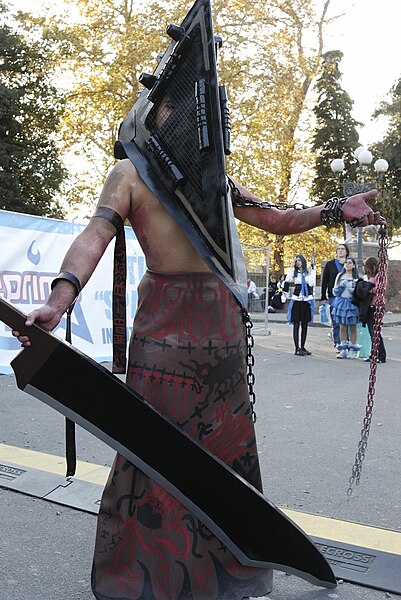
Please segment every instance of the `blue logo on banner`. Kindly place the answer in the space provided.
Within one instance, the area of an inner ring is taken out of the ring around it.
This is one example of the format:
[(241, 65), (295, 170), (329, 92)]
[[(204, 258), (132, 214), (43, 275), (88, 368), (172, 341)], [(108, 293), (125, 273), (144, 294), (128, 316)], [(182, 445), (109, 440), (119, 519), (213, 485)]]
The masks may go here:
[(39, 249), (38, 249), (36, 253), (33, 252), (33, 248), (37, 241), (33, 241), (30, 246), (27, 253), (27, 256), (30, 262), (31, 262), (35, 265), (38, 265), (40, 261), (41, 257), (41, 255)]

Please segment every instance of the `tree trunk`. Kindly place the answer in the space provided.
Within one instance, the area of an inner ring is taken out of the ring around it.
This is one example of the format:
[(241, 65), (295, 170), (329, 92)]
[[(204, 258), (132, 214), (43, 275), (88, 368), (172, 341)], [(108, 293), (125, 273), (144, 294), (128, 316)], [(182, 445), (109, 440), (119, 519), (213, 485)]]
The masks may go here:
[(274, 270), (277, 270), (279, 274), (284, 274), (284, 255), (285, 237), (282, 235), (276, 235), (274, 244), (273, 265)]

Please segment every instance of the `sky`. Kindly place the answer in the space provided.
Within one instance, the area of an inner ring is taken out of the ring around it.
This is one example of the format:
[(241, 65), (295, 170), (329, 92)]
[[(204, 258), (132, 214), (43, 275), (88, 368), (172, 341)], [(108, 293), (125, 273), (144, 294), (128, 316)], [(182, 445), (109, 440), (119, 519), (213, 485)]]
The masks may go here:
[[(378, 140), (383, 134), (387, 124), (385, 118), (369, 123), (372, 114), (381, 101), (388, 99), (388, 92), (401, 75), (401, 38), (399, 30), (401, 14), (401, 0), (331, 0), (329, 15), (343, 14), (330, 29), (330, 35), (326, 35), (326, 50), (338, 49), (343, 52), (344, 57), (340, 64), (340, 69), (343, 73), (342, 86), (354, 101), (353, 118), (364, 123), (365, 127), (359, 130), (361, 142), (365, 147)], [(315, 0), (320, 4), (322, 0)]]

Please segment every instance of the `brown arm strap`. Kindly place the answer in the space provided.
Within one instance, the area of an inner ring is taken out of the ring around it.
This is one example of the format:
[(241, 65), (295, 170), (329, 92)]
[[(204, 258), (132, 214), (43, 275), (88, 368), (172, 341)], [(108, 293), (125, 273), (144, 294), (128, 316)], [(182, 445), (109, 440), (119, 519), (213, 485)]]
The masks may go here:
[(103, 218), (113, 224), (116, 230), (116, 238), (114, 252), (113, 283), (113, 360), (112, 373), (125, 373), (126, 369), (126, 263), (126, 248), (124, 226), (123, 218), (114, 210), (108, 207), (100, 207), (96, 209), (93, 217)]
[(117, 232), (124, 227), (124, 223), (122, 217), (115, 210), (105, 206), (97, 208), (93, 216), (94, 217), (102, 218), (113, 224)]
[[(73, 421), (66, 417), (65, 421), (66, 425), (65, 432), (65, 447), (67, 468), (66, 477), (74, 476), (76, 471), (76, 449), (75, 424)], [(65, 338), (68, 343), (72, 344), (71, 327), (71, 315), (76, 301), (81, 291), (81, 283), (75, 275), (67, 271), (63, 271), (52, 281), (51, 286), (52, 291), (59, 280), (66, 280), (73, 284), (76, 289), (76, 296), (69, 307), (67, 311), (66, 334)]]
[[(99, 207), (93, 216), (105, 219), (114, 225), (116, 232), (116, 238), (114, 256), (113, 283), (113, 373), (124, 373), (126, 369), (126, 303), (125, 299), (126, 277), (126, 251), (123, 218), (115, 211), (107, 207)], [(65, 437), (66, 447), (67, 477), (74, 476), (76, 469), (76, 450), (75, 423), (66, 417), (66, 426)], [(62, 279), (70, 281), (76, 288), (76, 297), (67, 311), (66, 341), (72, 344), (71, 327), (71, 315), (75, 302), (81, 291), (81, 284), (74, 274), (64, 271), (59, 274), (52, 282), (51, 289), (53, 289), (57, 282)]]
[[(74, 476), (76, 471), (76, 447), (75, 422), (66, 417), (65, 420), (65, 436), (66, 460), (67, 466), (66, 477)], [(72, 344), (71, 325), (71, 316), (74, 305), (74, 302), (67, 311), (67, 317), (66, 334), (65, 338), (68, 343)]]

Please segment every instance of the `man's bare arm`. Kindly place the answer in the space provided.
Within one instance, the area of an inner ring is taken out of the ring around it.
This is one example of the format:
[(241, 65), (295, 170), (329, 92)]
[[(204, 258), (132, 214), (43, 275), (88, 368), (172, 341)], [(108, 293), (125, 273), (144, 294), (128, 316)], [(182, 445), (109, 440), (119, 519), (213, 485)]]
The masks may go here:
[[(322, 225), (321, 216), (322, 205), (300, 210), (289, 208), (286, 210), (281, 210), (274, 208), (263, 209), (256, 207), (246, 207), (234, 206), (234, 211), (235, 217), (244, 222), (274, 234), (285, 235), (301, 233)], [(344, 220), (349, 221), (363, 217), (361, 226), (365, 226), (371, 224), (380, 224), (380, 212), (375, 212), (365, 203), (376, 196), (378, 190), (371, 190), (371, 191), (348, 198), (343, 207), (343, 214)], [(259, 203), (262, 201), (239, 183), (233, 180), (236, 186), (243, 197), (252, 199)]]
[[(88, 281), (116, 232), (115, 227), (104, 218), (92, 217), (89, 223), (74, 241), (67, 252), (63, 260), (60, 271), (71, 273), (78, 279), (82, 288)], [(132, 194), (135, 183), (136, 171), (129, 161), (123, 161), (114, 167), (107, 178), (97, 206), (106, 206), (116, 211), (124, 221), (130, 211)], [(50, 330), (56, 327), (62, 316), (77, 296), (77, 290), (73, 283), (64, 279), (59, 279), (44, 306), (31, 312), (27, 317), (26, 323), (28, 326), (36, 322)], [(25, 336), (19, 336), (19, 332), (13, 332), (23, 345), (30, 345), (29, 338)]]
[[(60, 270), (71, 272), (79, 279), (82, 288), (86, 284), (116, 232), (115, 226), (104, 218), (92, 217), (90, 221), (82, 233), (76, 238), (64, 257)], [(106, 180), (99, 199), (97, 207), (107, 207), (117, 212), (123, 221), (127, 218), (130, 212), (133, 193), (138, 175), (135, 168), (130, 161), (121, 161), (115, 165)], [(59, 282), (56, 287), (63, 283)]]

